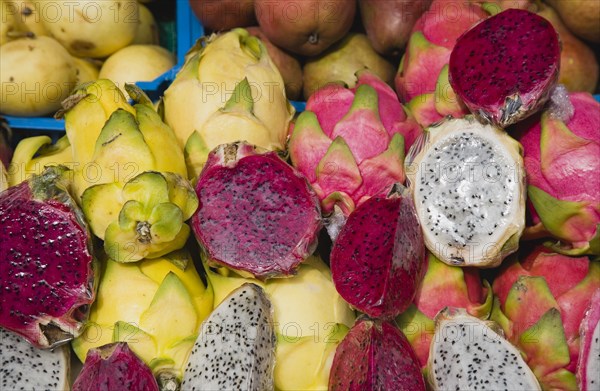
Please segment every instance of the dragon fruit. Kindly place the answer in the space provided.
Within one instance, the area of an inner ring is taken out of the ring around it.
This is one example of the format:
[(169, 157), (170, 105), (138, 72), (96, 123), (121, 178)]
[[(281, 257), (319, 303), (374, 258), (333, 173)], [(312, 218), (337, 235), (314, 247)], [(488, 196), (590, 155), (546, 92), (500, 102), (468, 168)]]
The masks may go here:
[(388, 195), (375, 196), (366, 201), (350, 215), (334, 243), (330, 260), (333, 280), (338, 291), (343, 298), (354, 307), (372, 317), (390, 318), (396, 316), (407, 308), (413, 299), (424, 272), (425, 250), (422, 231), (417, 219), (415, 208), (410, 196), (402, 194), (405, 189), (398, 185), (393, 185)]
[(278, 342), (275, 354), (274, 382), (277, 390), (326, 390), (332, 363), (336, 348), (356, 319), (353, 312), (337, 292), (332, 281), (330, 270), (322, 260), (312, 255), (299, 266), (297, 273), (294, 277), (271, 279), (263, 282), (253, 278), (245, 278), (224, 267), (214, 269), (205, 264), (206, 275), (214, 295), (214, 306), (218, 305), (233, 291), (245, 283), (250, 282), (263, 287), (273, 306), (273, 319)]
[(48, 169), (17, 186), (12, 187), (0, 194), (0, 284), (2, 291), (0, 298), (0, 326), (19, 334), (38, 348), (53, 348), (67, 342), (81, 333), (82, 327), (88, 316), (89, 308), (95, 297), (95, 269), (90, 235), (82, 214), (69, 192), (71, 171), (62, 166), (55, 166)]
[(277, 276), (293, 274), (297, 266), (314, 251), (321, 222), (318, 200), (304, 177), (274, 152), (263, 152), (244, 142), (220, 145), (211, 152), (197, 183), (196, 190), (200, 206), (192, 218), (192, 228), (199, 242), (209, 255), (210, 262), (220, 264), (261, 279)]
[(445, 308), (435, 317), (436, 327), (428, 362), (428, 380), (433, 390), (525, 390), (530, 391), (541, 390), (540, 385), (516, 348), (503, 338), (498, 326), (492, 322), (487, 322), (469, 315), (462, 309)]
[(585, 257), (575, 258), (550, 252), (542, 246), (534, 248), (521, 262), (514, 261), (503, 266), (493, 283), (493, 291), (496, 296), (491, 318), (502, 327), (508, 340), (517, 346), (524, 353), (527, 362), (545, 389), (577, 390), (575, 374), (580, 345), (579, 326), (594, 292), (600, 288), (600, 264)]
[(474, 2), (451, 0), (434, 0), (428, 11), (423, 14), (414, 26), (404, 55), (399, 66), (395, 81), (396, 90), (402, 102), (406, 103), (410, 111), (418, 122), (425, 127), (442, 120), (445, 116), (462, 117), (470, 112), (457, 97), (448, 82), (448, 63), (457, 38), (471, 27), (489, 16), (487, 12), (479, 5)]
[(357, 72), (357, 86), (350, 90), (338, 84), (330, 84), (321, 88), (308, 99), (306, 109), (297, 119), (290, 138), (289, 149), (292, 164), (308, 178), (320, 199), (323, 211), (330, 214), (337, 204), (346, 216), (369, 197), (377, 194), (396, 182), (403, 183), (405, 179), (403, 168), (404, 153), (423, 131), (400, 104), (391, 88), (370, 71)]
[(591, 299), (590, 304), (581, 323), (580, 330), (580, 350), (577, 367), (577, 379), (581, 391), (588, 391), (597, 390), (600, 385), (600, 291), (598, 288)]
[(187, 364), (182, 384), (182, 390), (273, 390), (274, 355), (276, 343), (272, 314), (272, 306), (263, 289), (255, 284), (247, 283), (235, 290), (217, 307), (203, 324), (200, 335), (196, 341)]
[(519, 240), (525, 225), (525, 179), (520, 145), (501, 129), (477, 122), (471, 115), (462, 119), (449, 119), (429, 128), (424, 139), (414, 145), (410, 152), (406, 164), (407, 175), (413, 192), (418, 217), (424, 232), (425, 245), (437, 258), (451, 265), (490, 267), (498, 266), (506, 256), (517, 250)]
[(0, 383), (3, 390), (69, 390), (70, 353), (67, 346), (58, 347), (52, 351), (37, 349), (20, 336), (0, 328)]
[(417, 356), (423, 369), (427, 364), (431, 342), (435, 331), (435, 324), (434, 319), (438, 312), (447, 307), (463, 308), (471, 315), (484, 320), (488, 318), (492, 310), (493, 296), (491, 287), (487, 281), (480, 278), (477, 268), (463, 268), (447, 265), (429, 253), (427, 264), (427, 271), (410, 307), (396, 318), (397, 323), (402, 331), (406, 336)]
[(130, 350), (127, 343), (123, 342), (119, 342), (105, 345), (101, 347), (92, 349), (88, 353), (83, 368), (73, 384), (72, 391), (159, 391), (159, 386), (150, 369), (147, 365)]
[(419, 367), (417, 358), (406, 338), (396, 326), (389, 322), (361, 318), (355, 324), (337, 348), (333, 362), (329, 382), (329, 390), (334, 391), (386, 390), (407, 391), (414, 391), (425, 390), (425, 383)]
[(504, 127), (515, 123), (538, 111), (547, 101), (553, 88), (557, 83), (560, 65), (560, 46), (558, 34), (549, 21), (529, 11), (517, 9), (508, 9), (493, 16), (476, 25), (457, 39), (449, 61), (449, 81), (452, 88), (462, 101), (480, 120)]
[(549, 109), (542, 113), (540, 117), (535, 117), (518, 125), (517, 136), (524, 149), (524, 160), (528, 183), (529, 207), (534, 225), (525, 232), (532, 236), (552, 236), (560, 241), (555, 244), (551, 244), (552, 250), (572, 255), (591, 254), (600, 254), (600, 179), (598, 175), (600, 171), (600, 104), (588, 93), (572, 93), (568, 95), (574, 111), (571, 117), (562, 119)]

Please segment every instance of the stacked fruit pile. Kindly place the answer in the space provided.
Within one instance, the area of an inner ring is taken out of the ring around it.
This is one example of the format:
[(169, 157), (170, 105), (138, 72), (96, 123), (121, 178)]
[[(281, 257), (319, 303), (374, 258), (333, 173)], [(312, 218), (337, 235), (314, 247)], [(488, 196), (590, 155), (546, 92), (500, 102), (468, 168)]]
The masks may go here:
[[(320, 80), (298, 116), (288, 99), (289, 86), (265, 42), (241, 27), (202, 37), (186, 56), (185, 63), (157, 105), (133, 84), (125, 84), (126, 96), (112, 80), (101, 79), (80, 85), (63, 101), (57, 115), (65, 119), (66, 135), (54, 144), (46, 135), (20, 140), (11, 159), (3, 153), (4, 190), (0, 194), (0, 347), (3, 389), (145, 390), (420, 390), (431, 389), (598, 390), (600, 367), (600, 105), (589, 93), (569, 91), (560, 83), (562, 70), (561, 33), (536, 12), (496, 5), (435, 0), (414, 23), (394, 89), (371, 66), (353, 70), (349, 81)], [(69, 381), (70, 349), (84, 366)], [(317, 29), (303, 45), (312, 48), (330, 35)]]
[(111, 79), (121, 87), (124, 93), (124, 82), (149, 81), (153, 80), (174, 66), (175, 59), (172, 53), (159, 45), (158, 26), (150, 9), (136, 0), (78, 1), (57, 1), (1, 0), (0, 5), (0, 82), (2, 86), (0, 94), (0, 114), (29, 117), (49, 115), (59, 109), (62, 100), (69, 96), (77, 85), (102, 78)]

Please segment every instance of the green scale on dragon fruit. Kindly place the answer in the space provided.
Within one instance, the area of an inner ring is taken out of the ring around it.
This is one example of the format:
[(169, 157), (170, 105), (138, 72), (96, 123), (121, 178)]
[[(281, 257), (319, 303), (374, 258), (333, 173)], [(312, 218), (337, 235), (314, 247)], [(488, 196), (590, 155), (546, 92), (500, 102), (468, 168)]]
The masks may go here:
[(357, 87), (349, 89), (340, 84), (332, 83), (321, 88), (311, 95), (307, 102), (306, 109), (298, 118), (292, 130), (289, 146), (290, 157), (293, 165), (306, 176), (320, 199), (323, 213), (330, 214), (337, 205), (345, 216), (370, 197), (379, 193), (394, 183), (403, 183), (405, 179), (403, 164), (405, 152), (422, 132), (421, 128), (399, 102), (393, 90), (375, 75), (367, 70), (357, 72)]
[(521, 146), (503, 130), (489, 124), (483, 125), (470, 116), (460, 119), (448, 119), (428, 128), (424, 136), (413, 145), (406, 160), (406, 169), (409, 185), (413, 195), (418, 217), (428, 250), (445, 263), (458, 266), (496, 267), (504, 258), (518, 249), (519, 239), (525, 226), (525, 182)]
[(526, 229), (525, 234), (529, 237), (547, 237), (555, 239), (547, 243), (553, 250), (570, 255), (580, 255), (585, 254), (600, 255), (600, 103), (587, 93), (569, 93), (566, 101), (551, 103), (545, 111), (515, 126), (514, 134), (521, 143), (524, 151), (524, 161), (528, 182), (528, 206), (532, 219), (532, 226)]
[(0, 326), (23, 336), (37, 348), (53, 348), (69, 341), (80, 334), (95, 296), (95, 265), (89, 232), (82, 213), (69, 193), (72, 172), (63, 166), (54, 166), (46, 169), (39, 175), (8, 189), (0, 194), (0, 285), (2, 292), (0, 299)]
[(337, 348), (333, 361), (329, 381), (329, 391), (338, 391), (389, 390), (400, 391), (425, 391), (425, 383), (421, 373), (417, 358), (405, 336), (393, 323), (386, 321), (374, 320), (364, 317), (357, 320), (356, 324), (353, 326)]
[(581, 345), (580, 325), (594, 294), (600, 287), (600, 263), (591, 261), (586, 257), (575, 258), (551, 252), (543, 246), (537, 246), (527, 254), (521, 254), (520, 262), (515, 259), (503, 265), (493, 283), (493, 289), (495, 296), (491, 318), (501, 326), (508, 340), (522, 351), (526, 361), (537, 377), (544, 389), (578, 390), (576, 378), (577, 363)]
[(417, 220), (415, 209), (409, 194), (401, 185), (392, 185), (388, 193), (373, 196), (350, 214), (333, 245), (330, 259), (332, 276), (337, 292), (353, 307), (371, 317), (387, 319), (395, 317), (409, 306), (413, 299), (424, 273), (425, 250), (421, 228)]
[(264, 152), (244, 142), (221, 145), (211, 152), (207, 162), (199, 176), (196, 189), (199, 201), (199, 207), (192, 218), (193, 232), (208, 256), (209, 263), (229, 267), (246, 276), (251, 275), (262, 280), (272, 277), (294, 274), (299, 264), (312, 254), (316, 247), (318, 233), (321, 227), (321, 217), (318, 199), (303, 175), (283, 160), (274, 152)]

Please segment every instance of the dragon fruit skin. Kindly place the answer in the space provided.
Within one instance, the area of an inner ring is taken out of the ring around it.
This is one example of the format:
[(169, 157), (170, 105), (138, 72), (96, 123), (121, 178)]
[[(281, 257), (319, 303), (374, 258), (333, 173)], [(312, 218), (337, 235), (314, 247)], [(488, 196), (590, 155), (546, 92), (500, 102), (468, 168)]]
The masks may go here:
[(425, 390), (425, 383), (419, 367), (417, 358), (406, 338), (396, 326), (389, 322), (360, 318), (337, 347), (333, 362), (329, 380), (329, 390), (334, 391), (386, 390), (409, 391), (416, 391)]
[(421, 128), (399, 102), (392, 89), (371, 72), (365, 70), (357, 73), (357, 86), (350, 90), (339, 84), (328, 84), (312, 94), (307, 103), (306, 109), (297, 120), (290, 137), (289, 150), (292, 164), (307, 177), (320, 199), (323, 212), (329, 214), (337, 204), (346, 216), (359, 205), (371, 196), (379, 193), (394, 183), (403, 183), (405, 179), (403, 164), (405, 152), (422, 132)]
[(321, 227), (321, 216), (318, 199), (304, 176), (273, 152), (263, 152), (244, 142), (221, 145), (211, 152), (197, 182), (196, 191), (200, 204), (192, 219), (192, 229), (198, 241), (208, 254), (211, 262), (226, 266), (246, 275), (250, 274), (262, 280), (269, 278), (294, 274), (296, 267), (311, 254), (316, 247), (318, 233)]
[(48, 167), (43, 173), (7, 190), (0, 195), (0, 253), (0, 284), (2, 291), (0, 302), (0, 326), (21, 335), (38, 348), (52, 348), (67, 342), (81, 333), (83, 324), (87, 318), (90, 305), (95, 299), (95, 268), (89, 233), (81, 212), (68, 192), (71, 183), (67, 178), (71, 172), (63, 166)]
[(553, 250), (573, 255), (589, 254), (600, 254), (600, 178), (598, 174), (600, 170), (600, 105), (589, 93), (570, 93), (569, 98), (574, 110), (571, 118), (567, 122), (555, 117), (547, 110), (539, 116), (518, 126), (516, 135), (524, 150), (524, 162), (528, 180), (529, 206), (534, 225), (527, 231), (542, 231), (558, 239), (562, 242), (552, 246)]
[(600, 371), (600, 344), (599, 340), (600, 336), (600, 288), (593, 295), (580, 327), (580, 350), (577, 367), (577, 379), (581, 391), (591, 391), (597, 388), (600, 383), (599, 375)]
[(503, 128), (519, 121), (533, 114), (541, 108), (549, 98), (552, 90), (557, 83), (560, 65), (560, 46), (558, 34), (549, 21), (529, 11), (517, 9), (508, 9), (493, 16), (476, 25), (458, 38), (449, 60), (449, 82), (455, 92), (474, 115), (484, 122), (490, 122)]
[(384, 319), (395, 317), (410, 305), (423, 275), (423, 267), (425, 256), (425, 249), (422, 231), (417, 218), (415, 208), (411, 198), (405, 194), (395, 185), (387, 196), (380, 195), (372, 197), (351, 213), (334, 243), (330, 259), (333, 281), (338, 292), (350, 305), (369, 316)]
[(406, 336), (419, 360), (421, 367), (424, 368), (427, 364), (432, 339), (434, 334), (435, 326), (434, 319), (438, 312), (446, 307), (465, 308), (468, 314), (484, 320), (488, 318), (491, 312), (493, 299), (492, 288), (486, 280), (482, 281), (477, 268), (464, 268), (448, 265), (429, 254), (427, 264), (427, 270), (411, 306), (397, 317), (396, 321), (402, 331)]
[(520, 262), (514, 261), (503, 265), (493, 284), (493, 290), (495, 295), (492, 319), (499, 323), (503, 329), (508, 340), (517, 346), (525, 354), (527, 362), (544, 388), (577, 389), (575, 374), (580, 345), (579, 326), (595, 290), (600, 289), (600, 264), (590, 261), (587, 257), (574, 258), (564, 255), (550, 252), (541, 246), (536, 248)]
[(72, 391), (158, 391), (159, 387), (157, 382), (149, 367), (129, 349), (127, 343), (122, 342), (105, 345), (101, 347), (92, 349), (88, 352), (85, 363), (81, 371), (73, 385)]

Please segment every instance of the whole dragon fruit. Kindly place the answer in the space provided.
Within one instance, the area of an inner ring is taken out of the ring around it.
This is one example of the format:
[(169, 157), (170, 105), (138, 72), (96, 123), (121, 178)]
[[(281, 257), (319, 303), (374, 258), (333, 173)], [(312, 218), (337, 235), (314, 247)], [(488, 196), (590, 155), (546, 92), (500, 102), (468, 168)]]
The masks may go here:
[(350, 90), (338, 84), (329, 84), (316, 91), (307, 101), (306, 109), (296, 121), (290, 138), (289, 149), (292, 164), (308, 178), (320, 199), (323, 212), (330, 213), (337, 204), (346, 215), (371, 196), (379, 193), (396, 182), (403, 183), (405, 179), (403, 167), (404, 154), (423, 131), (398, 101), (392, 89), (375, 75), (366, 70), (357, 73), (357, 86)]
[(445, 264), (429, 253), (427, 264), (427, 270), (410, 307), (396, 318), (396, 322), (409, 341), (419, 360), (420, 364), (423, 369), (427, 364), (431, 343), (435, 329), (435, 323), (434, 319), (438, 312), (447, 307), (463, 308), (471, 315), (481, 319), (488, 319), (492, 309), (493, 297), (491, 286), (486, 280), (482, 280), (477, 268), (462, 268)]
[(560, 46), (558, 34), (549, 21), (529, 11), (517, 9), (508, 9), (493, 16), (476, 25), (458, 38), (449, 59), (449, 81), (452, 88), (462, 101), (480, 120), (504, 127), (515, 123), (535, 113), (545, 104), (558, 80), (560, 64)]
[(72, 172), (63, 166), (52, 167), (20, 184), (0, 193), (0, 286), (2, 290), (0, 297), (0, 326), (19, 334), (38, 348), (53, 348), (69, 341), (80, 334), (88, 316), (89, 309), (95, 297), (95, 269), (90, 234), (81, 211), (70, 194)]
[(549, 252), (544, 246), (534, 248), (521, 262), (513, 261), (503, 266), (493, 283), (493, 289), (495, 296), (491, 319), (500, 324), (508, 340), (514, 344), (524, 353), (527, 363), (532, 369), (544, 389), (578, 390), (575, 374), (580, 347), (580, 324), (589, 305), (593, 294), (600, 286), (600, 263), (590, 261), (587, 257), (573, 258), (568, 256)]
[(523, 147), (524, 161), (528, 183), (529, 206), (534, 226), (527, 229), (526, 234), (534, 236), (551, 236), (559, 240), (551, 246), (554, 251), (572, 255), (589, 254), (600, 254), (600, 156), (600, 105), (589, 93), (570, 93), (569, 97), (573, 110), (571, 117), (562, 119), (552, 110), (548, 109), (539, 116), (518, 125), (517, 136)]

